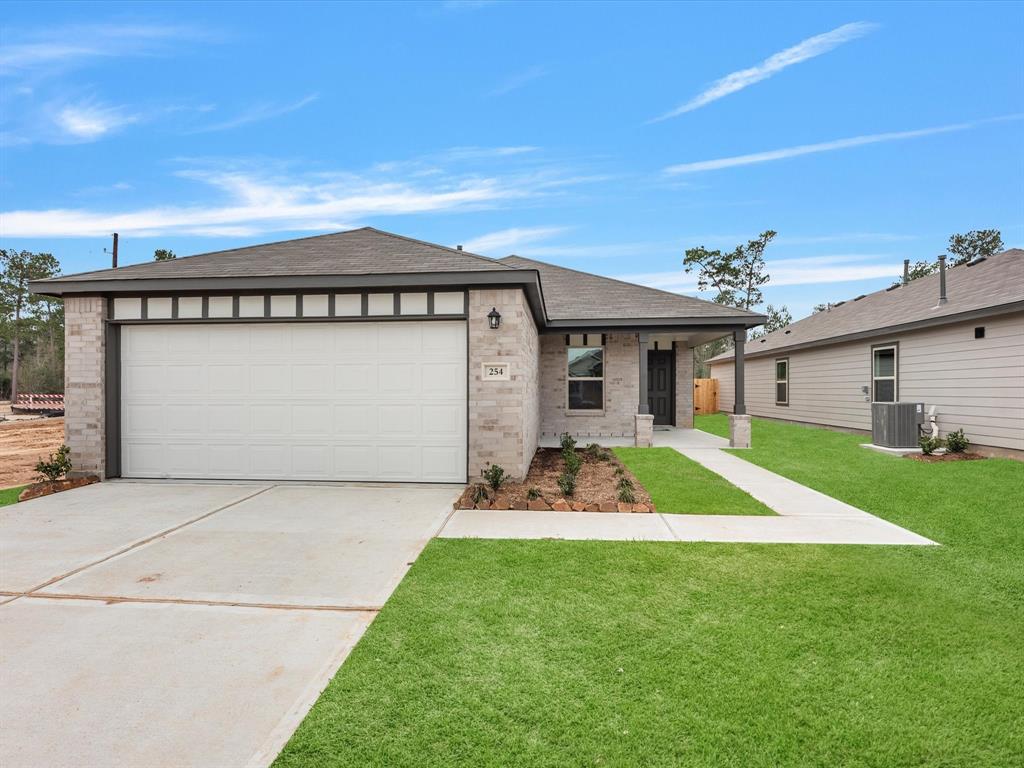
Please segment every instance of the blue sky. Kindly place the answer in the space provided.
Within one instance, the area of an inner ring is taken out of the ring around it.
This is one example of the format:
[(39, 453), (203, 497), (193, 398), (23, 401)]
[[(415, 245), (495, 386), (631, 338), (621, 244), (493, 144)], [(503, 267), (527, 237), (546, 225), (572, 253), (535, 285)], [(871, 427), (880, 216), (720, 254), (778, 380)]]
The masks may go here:
[(500, 257), (512, 253), (693, 294), (696, 277), (682, 272), (682, 254), (687, 247), (731, 248), (770, 227), (780, 233), (766, 254), (772, 279), (765, 298), (802, 316), (817, 302), (836, 301), (885, 286), (900, 272), (902, 258), (927, 259), (943, 251), (951, 232), (999, 227), (1008, 246), (1024, 245), (1024, 5), (1019, 3), (919, 4), (520, 4), (500, 2), (441, 2), (418, 4), (6, 4), (0, 42), (0, 246), (52, 251), (69, 273), (108, 265), (109, 232), (121, 233), (121, 263), (149, 260), (157, 247), (182, 255), (368, 225)]

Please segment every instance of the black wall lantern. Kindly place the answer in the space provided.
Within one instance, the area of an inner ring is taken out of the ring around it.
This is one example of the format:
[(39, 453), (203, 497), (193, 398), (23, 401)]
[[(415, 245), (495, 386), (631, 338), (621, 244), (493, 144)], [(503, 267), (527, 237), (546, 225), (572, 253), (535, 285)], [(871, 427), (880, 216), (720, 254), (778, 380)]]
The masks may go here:
[(499, 328), (501, 320), (501, 314), (494, 308), (487, 314), (489, 329), (495, 330)]

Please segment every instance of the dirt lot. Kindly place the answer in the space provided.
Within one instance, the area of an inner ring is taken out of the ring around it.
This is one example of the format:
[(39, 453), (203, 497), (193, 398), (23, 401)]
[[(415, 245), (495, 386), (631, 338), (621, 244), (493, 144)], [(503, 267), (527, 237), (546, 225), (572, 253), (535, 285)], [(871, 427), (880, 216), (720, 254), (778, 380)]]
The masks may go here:
[(35, 481), (34, 467), (40, 457), (44, 457), (56, 451), (63, 442), (64, 418), (51, 418), (0, 422), (0, 489), (25, 484)]

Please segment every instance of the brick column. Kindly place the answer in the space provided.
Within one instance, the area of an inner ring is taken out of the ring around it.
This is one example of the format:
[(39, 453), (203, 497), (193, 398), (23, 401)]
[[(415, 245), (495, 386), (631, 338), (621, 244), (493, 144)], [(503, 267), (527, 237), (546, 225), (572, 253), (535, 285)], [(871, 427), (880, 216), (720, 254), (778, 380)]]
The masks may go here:
[(72, 475), (98, 474), (103, 479), (105, 472), (105, 390), (104, 384), (106, 299), (93, 296), (69, 296), (64, 300), (65, 318), (65, 441), (71, 450), (70, 457), (73, 467)]
[[(469, 294), (469, 443), (468, 481), (477, 483), (487, 463), (498, 464), (514, 479), (524, 479), (537, 447), (539, 438), (540, 412), (538, 379), (539, 357), (539, 336), (523, 291), (519, 288), (471, 290)], [(501, 363), (509, 366), (509, 380), (483, 380), (482, 367), (484, 363)], [(487, 316), (493, 307), (502, 315), (498, 330), (489, 329)]]
[(679, 428), (693, 428), (693, 349), (682, 342), (675, 342), (675, 408), (675, 426)]

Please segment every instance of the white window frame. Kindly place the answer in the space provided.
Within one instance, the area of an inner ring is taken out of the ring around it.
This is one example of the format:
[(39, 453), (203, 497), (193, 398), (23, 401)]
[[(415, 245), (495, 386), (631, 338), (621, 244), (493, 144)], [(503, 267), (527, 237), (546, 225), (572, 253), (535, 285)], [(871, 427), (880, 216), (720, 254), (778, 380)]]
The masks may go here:
[[(580, 344), (566, 346), (565, 370), (566, 378), (565, 401), (567, 414), (574, 415), (601, 415), (605, 412), (606, 396), (605, 380), (606, 376), (606, 349), (605, 345)], [(577, 377), (569, 375), (569, 356), (572, 349), (601, 349), (601, 359), (602, 377)], [(569, 393), (570, 382), (581, 382), (585, 381), (601, 381), (601, 408), (586, 409), (572, 408), (570, 404)]]
[[(874, 345), (871, 349), (871, 356), (870, 360), (871, 370), (871, 394), (872, 402), (899, 402), (899, 351), (897, 343)], [(893, 376), (880, 376), (876, 375), (875, 359), (878, 352), (886, 351), (891, 349), (893, 353)], [(879, 401), (877, 398), (877, 392), (876, 381), (893, 381), (893, 399), (890, 401)]]
[[(775, 359), (775, 404), (778, 406), (789, 406), (789, 397), (790, 391), (789, 387), (790, 371), (790, 361), (788, 357)], [(778, 386), (784, 383), (786, 396), (784, 400), (779, 400), (778, 395)], [(785, 377), (780, 379), (778, 375), (778, 367), (780, 363), (785, 363)]]

